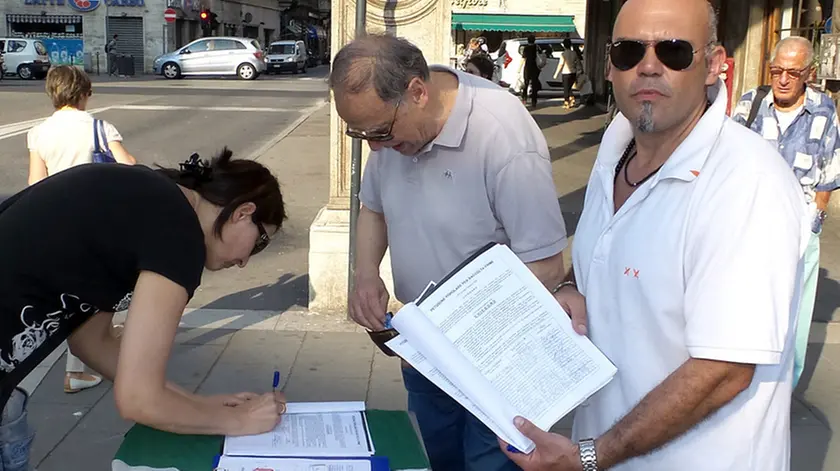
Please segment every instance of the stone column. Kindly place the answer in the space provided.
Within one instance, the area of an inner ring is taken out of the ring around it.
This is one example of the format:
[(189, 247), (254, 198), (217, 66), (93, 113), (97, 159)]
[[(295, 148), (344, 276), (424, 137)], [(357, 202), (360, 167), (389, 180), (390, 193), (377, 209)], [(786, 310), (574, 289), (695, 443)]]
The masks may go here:
[[(320, 210), (310, 228), (309, 271), (309, 309), (313, 312), (334, 314), (343, 317), (347, 308), (347, 280), (349, 256), (349, 218), (351, 139), (345, 136), (346, 125), (339, 117), (331, 102), (330, 135), (330, 193), (327, 205)], [(448, 64), (451, 21), (450, 2), (439, 0), (367, 0), (367, 31), (373, 33), (386, 32), (409, 39), (422, 50), (429, 64)], [(355, 36), (355, 0), (332, 0), (331, 54), (335, 54)], [(390, 262), (387, 253), (381, 268), (383, 278), (393, 296)], [(369, 148), (363, 143), (362, 171)]]

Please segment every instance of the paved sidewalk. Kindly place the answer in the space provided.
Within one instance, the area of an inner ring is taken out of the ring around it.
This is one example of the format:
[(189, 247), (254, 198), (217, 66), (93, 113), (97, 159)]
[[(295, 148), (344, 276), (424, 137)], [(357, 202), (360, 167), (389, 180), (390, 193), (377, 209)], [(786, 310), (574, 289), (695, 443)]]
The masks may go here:
[[(290, 298), (280, 304), (258, 302), (271, 287), (248, 289), (186, 312), (169, 369), (169, 377), (187, 388), (208, 394), (244, 390), (264, 391), (270, 389), (273, 370), (280, 370), (289, 400), (365, 400), (370, 408), (405, 409), (406, 397), (399, 371), (399, 362), (378, 352), (361, 329), (337, 317), (309, 314), (305, 309), (305, 279), (274, 294)], [(109, 383), (71, 396), (62, 392), (64, 358), (57, 354), (57, 363), (43, 365), (27, 382), (29, 388), (35, 388), (29, 415), (38, 432), (34, 448), (33, 462), (40, 471), (105, 470), (131, 424), (118, 417)], [(824, 268), (820, 285), (817, 321), (813, 327), (808, 369), (796, 396), (792, 413), (793, 431), (793, 471), (840, 470), (840, 441), (833, 437), (831, 424), (840, 424), (840, 324), (831, 324), (840, 303), (840, 286), (836, 280), (840, 271), (840, 226), (832, 219), (823, 236)], [(284, 177), (292, 219), (281, 269), (305, 274), (306, 228), (327, 197), (329, 126), (327, 106), (318, 111), (259, 160)], [(568, 112), (561, 109), (559, 101), (548, 101), (533, 113), (545, 133), (551, 148), (555, 177), (569, 232), (573, 236), (583, 201), (584, 191), (599, 142), (604, 119), (597, 108), (583, 108)], [(557, 424), (555, 431), (568, 433), (570, 417)], [(281, 277), (277, 285), (290, 284)], [(240, 309), (244, 300), (251, 309)]]

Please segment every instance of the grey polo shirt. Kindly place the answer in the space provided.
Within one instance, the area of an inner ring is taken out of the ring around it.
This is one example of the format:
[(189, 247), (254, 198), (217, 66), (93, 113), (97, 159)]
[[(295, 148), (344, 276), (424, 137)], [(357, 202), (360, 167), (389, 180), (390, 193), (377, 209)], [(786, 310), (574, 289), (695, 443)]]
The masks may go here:
[(556, 255), (567, 246), (566, 231), (553, 180), (549, 152), (544, 136), (526, 109), (514, 95), (489, 81), (442, 66), (433, 66), (433, 70), (446, 70), (456, 75), (460, 82), (456, 102), (440, 134), (414, 157), (406, 156), (388, 147), (370, 154), (364, 171), (360, 199), (365, 208), (383, 214), (386, 223), (396, 298), (403, 303), (413, 301), (430, 281), (438, 281), (464, 260), (489, 242), (506, 243), (526, 264)]

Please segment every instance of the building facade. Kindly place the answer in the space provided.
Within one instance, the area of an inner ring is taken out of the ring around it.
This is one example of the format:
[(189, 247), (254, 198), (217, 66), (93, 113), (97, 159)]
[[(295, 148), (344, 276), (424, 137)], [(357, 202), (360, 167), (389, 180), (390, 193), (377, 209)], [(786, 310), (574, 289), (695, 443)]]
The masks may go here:
[(460, 51), (460, 46), (465, 47), (471, 38), (479, 36), (485, 37), (490, 51), (495, 51), (503, 40), (511, 38), (519, 38), (531, 33), (539, 36), (585, 38), (587, 0), (567, 0), (563, 1), (549, 0), (451, 0), (452, 24), (450, 51), (451, 57), (456, 57)]
[[(90, 73), (107, 73), (107, 61), (104, 48), (109, 39), (117, 34), (117, 53), (133, 56), (135, 73), (152, 72), (154, 57), (182, 46), (204, 34), (200, 26), (199, 13), (202, 8), (207, 8), (217, 14), (218, 26), (211, 35), (230, 35), (251, 37), (264, 43), (273, 38), (280, 28), (279, 8), (276, 0), (249, 0), (240, 2), (217, 0), (0, 0), (0, 11), (4, 19), (0, 22), (0, 37), (21, 37), (42, 39), (53, 64), (70, 64), (82, 66)], [(167, 8), (174, 8), (178, 16), (174, 23), (165, 23), (163, 15)]]

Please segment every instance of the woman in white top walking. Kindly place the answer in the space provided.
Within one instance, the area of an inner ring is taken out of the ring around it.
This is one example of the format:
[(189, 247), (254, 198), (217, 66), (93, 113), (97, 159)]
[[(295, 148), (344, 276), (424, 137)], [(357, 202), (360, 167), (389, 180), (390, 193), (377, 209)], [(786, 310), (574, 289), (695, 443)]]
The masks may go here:
[[(32, 128), (26, 136), (30, 157), (28, 184), (32, 185), (51, 175), (74, 166), (94, 162), (93, 156), (97, 140), (99, 149), (108, 149), (116, 162), (131, 165), (136, 163), (135, 158), (126, 151), (122, 144), (122, 137), (112, 124), (102, 121), (101, 129), (97, 129), (97, 121), (85, 110), (92, 92), (91, 81), (85, 72), (73, 66), (62, 65), (51, 68), (46, 76), (46, 91), (56, 111), (42, 123)], [(85, 364), (68, 350), (64, 386), (65, 393), (73, 393), (98, 385), (102, 377), (85, 372)]]
[(567, 37), (563, 42), (564, 49), (562, 53), (562, 58), (558, 63), (558, 67), (553, 78), (557, 79), (558, 71), (562, 76), (562, 81), (565, 94), (564, 108), (575, 108), (575, 99), (572, 93), (574, 84), (576, 83), (577, 73), (580, 68), (580, 63), (579, 58), (575, 50), (573, 49), (571, 40)]

